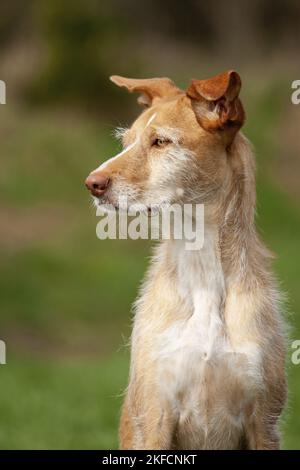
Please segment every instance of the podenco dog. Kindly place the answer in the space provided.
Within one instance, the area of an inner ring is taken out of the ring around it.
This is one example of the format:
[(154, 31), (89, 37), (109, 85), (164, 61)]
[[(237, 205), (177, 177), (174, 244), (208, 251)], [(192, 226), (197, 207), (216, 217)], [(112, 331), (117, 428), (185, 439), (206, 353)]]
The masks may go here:
[(285, 355), (285, 329), (280, 310), (280, 297), (269, 269), (269, 254), (256, 233), (254, 220), (255, 202), (254, 158), (249, 142), (239, 131), (246, 117), (239, 96), (241, 81), (237, 72), (229, 71), (209, 79), (192, 81), (186, 92), (181, 90), (168, 78), (134, 79), (112, 76), (111, 80), (117, 85), (142, 94), (139, 102), (147, 107), (129, 129), (122, 134), (124, 151), (103, 164), (88, 176), (86, 184), (98, 205), (108, 202), (116, 206), (119, 195), (126, 195), (129, 204), (141, 203), (147, 206), (169, 203), (199, 203), (205, 206), (204, 245), (197, 251), (186, 251), (184, 240), (163, 240), (157, 248), (136, 305), (131, 345), (131, 362), (129, 382), (120, 422), (120, 448), (125, 449), (278, 449), (280, 444), (278, 422), (286, 400)]

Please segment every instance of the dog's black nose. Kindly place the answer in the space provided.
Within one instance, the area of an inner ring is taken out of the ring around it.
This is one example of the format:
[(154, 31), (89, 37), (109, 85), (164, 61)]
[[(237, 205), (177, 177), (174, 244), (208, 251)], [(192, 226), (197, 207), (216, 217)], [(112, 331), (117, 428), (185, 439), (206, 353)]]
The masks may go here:
[(94, 172), (89, 175), (85, 181), (85, 184), (87, 188), (91, 193), (93, 195), (97, 197), (98, 197), (104, 194), (108, 187), (110, 182), (110, 178), (109, 177), (106, 173), (102, 172), (98, 171), (100, 172)]

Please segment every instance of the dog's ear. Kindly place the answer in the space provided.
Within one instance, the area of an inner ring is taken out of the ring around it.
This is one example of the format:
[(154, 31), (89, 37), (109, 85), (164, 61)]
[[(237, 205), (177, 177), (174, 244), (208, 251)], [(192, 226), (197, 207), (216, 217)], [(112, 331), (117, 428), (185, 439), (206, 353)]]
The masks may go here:
[(159, 99), (167, 97), (175, 96), (183, 92), (168, 78), (133, 79), (114, 75), (109, 78), (113, 82), (118, 86), (127, 88), (131, 92), (137, 92), (142, 93), (138, 99), (138, 103), (143, 105), (147, 107), (150, 107), (156, 99)]
[(227, 71), (216, 76), (205, 80), (192, 80), (192, 81), (186, 92), (187, 96), (191, 99), (192, 106), (199, 124), (206, 130), (211, 131), (219, 131), (224, 138), (226, 145), (230, 145), (236, 133), (243, 124), (245, 119), (245, 113), (241, 102), (239, 98), (239, 94), (241, 87), (241, 79), (237, 72), (233, 71)]

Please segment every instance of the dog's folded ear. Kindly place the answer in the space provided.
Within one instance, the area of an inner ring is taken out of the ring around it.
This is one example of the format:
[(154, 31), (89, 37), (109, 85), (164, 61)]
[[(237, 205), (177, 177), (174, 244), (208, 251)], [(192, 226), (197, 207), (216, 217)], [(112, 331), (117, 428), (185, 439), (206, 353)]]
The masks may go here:
[(212, 78), (204, 80), (192, 80), (192, 81), (186, 92), (187, 96), (191, 99), (192, 106), (199, 124), (206, 130), (211, 131), (219, 131), (224, 138), (226, 145), (230, 145), (236, 133), (243, 124), (245, 119), (245, 113), (241, 102), (239, 98), (239, 94), (241, 87), (241, 80), (239, 74), (234, 71), (227, 71)]
[(147, 107), (151, 106), (155, 100), (168, 97), (175, 96), (182, 92), (170, 79), (165, 77), (161, 78), (139, 79), (126, 78), (120, 76), (114, 75), (109, 78), (113, 82), (118, 86), (127, 88), (131, 92), (137, 92), (142, 94), (138, 99), (138, 103)]

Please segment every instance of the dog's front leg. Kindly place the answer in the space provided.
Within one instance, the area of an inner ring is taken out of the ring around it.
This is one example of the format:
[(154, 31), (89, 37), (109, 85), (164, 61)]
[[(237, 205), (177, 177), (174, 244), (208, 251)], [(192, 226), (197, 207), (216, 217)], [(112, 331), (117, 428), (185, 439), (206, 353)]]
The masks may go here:
[(259, 412), (251, 417), (248, 421), (246, 428), (246, 447), (250, 450), (280, 450), (280, 436), (278, 430), (277, 419), (272, 416), (264, 415), (263, 410), (259, 410)]
[(159, 403), (152, 398), (147, 407), (147, 403), (143, 403), (143, 410), (137, 410), (135, 406), (130, 406), (129, 399), (125, 400), (122, 412), (120, 427), (120, 449), (148, 450), (167, 450), (172, 448), (173, 439), (176, 426), (176, 420), (172, 413), (166, 409), (162, 409)]
[(136, 435), (135, 428), (135, 424), (133, 419), (133, 415), (130, 408), (128, 396), (126, 396), (122, 409), (119, 430), (119, 446), (121, 450), (127, 450), (134, 449), (135, 433)]
[(257, 419), (252, 422), (249, 426), (246, 433), (247, 443), (247, 449), (252, 450), (280, 450), (280, 439), (279, 434), (275, 425), (266, 427), (267, 426), (262, 425), (261, 421)]
[(153, 410), (149, 409), (149, 413), (147, 417), (144, 422), (144, 436), (143, 443), (144, 441), (143, 449), (148, 450), (170, 450), (172, 447), (176, 425), (176, 421), (173, 415), (168, 410), (164, 409), (165, 410), (158, 409), (154, 411), (152, 407)]

